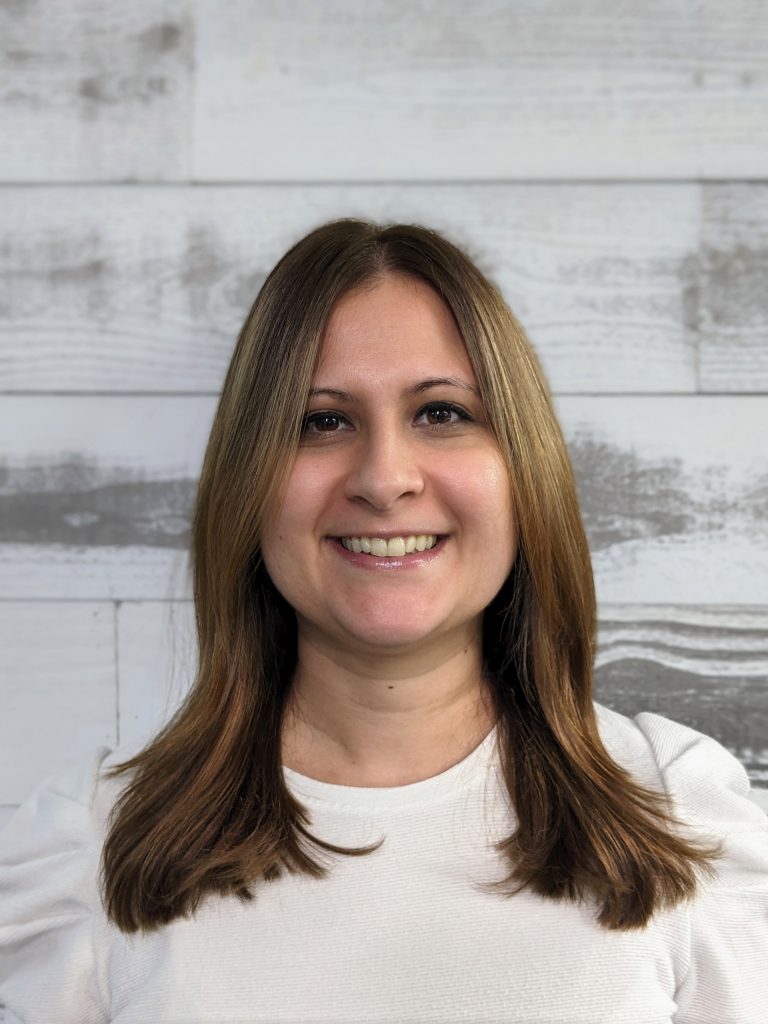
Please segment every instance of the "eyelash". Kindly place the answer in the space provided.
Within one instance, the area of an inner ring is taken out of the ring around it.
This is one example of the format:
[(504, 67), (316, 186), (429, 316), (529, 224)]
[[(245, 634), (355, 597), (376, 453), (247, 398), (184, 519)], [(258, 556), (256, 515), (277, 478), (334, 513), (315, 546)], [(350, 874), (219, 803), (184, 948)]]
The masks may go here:
[[(420, 416), (431, 410), (449, 410), (455, 413), (460, 417), (460, 421), (471, 422), (473, 418), (459, 406), (446, 402), (435, 402), (424, 406), (416, 416)], [(309, 426), (325, 417), (331, 417), (344, 422), (347, 418), (338, 413), (329, 411), (318, 411), (304, 417), (302, 421), (301, 434), (307, 436)], [(428, 427), (431, 431), (438, 432), (460, 425), (456, 422), (437, 424), (429, 424)], [(315, 437), (334, 434), (338, 431), (322, 431), (315, 432), (309, 435)]]

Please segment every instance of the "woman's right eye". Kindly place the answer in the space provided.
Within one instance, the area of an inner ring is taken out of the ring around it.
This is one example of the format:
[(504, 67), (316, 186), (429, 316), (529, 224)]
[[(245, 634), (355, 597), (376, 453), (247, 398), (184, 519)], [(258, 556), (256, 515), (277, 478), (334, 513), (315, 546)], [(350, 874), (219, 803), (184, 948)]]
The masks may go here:
[[(320, 412), (305, 416), (302, 422), (301, 434), (305, 436), (308, 434), (313, 435), (336, 432), (330, 424), (341, 421), (345, 419), (338, 414), (329, 412)], [(310, 426), (317, 428), (310, 430)]]

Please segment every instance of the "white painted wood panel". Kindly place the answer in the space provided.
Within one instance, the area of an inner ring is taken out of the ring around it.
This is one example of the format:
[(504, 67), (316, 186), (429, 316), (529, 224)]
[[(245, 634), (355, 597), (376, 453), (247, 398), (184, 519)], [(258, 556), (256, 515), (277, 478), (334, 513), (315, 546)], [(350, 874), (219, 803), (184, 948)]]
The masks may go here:
[(6, 356), (0, 364), (0, 391), (218, 392), (241, 325), (267, 273), (288, 248), (314, 226), (339, 216), (358, 216), (379, 221), (427, 223), (465, 247), (500, 288), (536, 347), (556, 392), (693, 392), (696, 388), (697, 259), (701, 197), (700, 185), (532, 185), (146, 188), (11, 189), (0, 207), (0, 342)]
[(176, 710), (193, 683), (197, 664), (197, 647), (193, 601), (167, 602), (122, 602), (118, 609), (117, 618), (119, 661), (119, 735), (121, 745), (141, 746), (165, 724)]
[[(0, 599), (9, 599), (133, 600), (150, 598), (164, 600), (190, 596), (191, 588), (188, 578), (188, 560), (184, 551), (171, 547), (150, 547), (139, 542), (126, 545), (113, 544), (104, 546), (83, 543), (72, 545), (58, 543), (21, 544), (0, 542)], [(91, 517), (91, 513), (85, 513), (85, 522)]]
[(700, 293), (700, 390), (708, 392), (768, 391), (768, 182), (750, 184), (732, 183), (708, 184), (703, 190)]
[(0, 805), (19, 803), (42, 779), (57, 770), (66, 761), (101, 744), (113, 745), (116, 740), (116, 663), (114, 608), (111, 603), (67, 602), (29, 602), (18, 603), (0, 602), (0, 695), (2, 706), (0, 721)]
[[(0, 436), (5, 437), (4, 492), (0, 497), (0, 597), (141, 600), (191, 597), (187, 554), (189, 519), (216, 400), (213, 396), (119, 396), (6, 396), (0, 407)], [(723, 604), (768, 604), (768, 448), (768, 396), (656, 396), (612, 397), (560, 396), (556, 403), (576, 473), (582, 511), (591, 547), (599, 599), (604, 602)]]
[(196, 0), (194, 176), (197, 180), (306, 181), (627, 178), (659, 179), (758, 178), (768, 167), (768, 130), (765, 114), (768, 97), (768, 6), (754, 0), (619, 2), (615, 0), (519, 0), (513, 4), (481, 0), (468, 9), (462, 0), (424, 0), (405, 4), (384, 0), (254, 4), (249, 0)]
[(458, 0), (401, 5), (392, 0), (270, 3), (208, 0), (145, 0), (134, 6), (73, 0), (65, 5), (6, 4), (0, 16), (5, 58), (0, 74), (0, 122), (4, 138), (13, 139), (0, 158), (0, 181), (21, 181), (324, 180), (556, 178), (750, 178), (765, 172), (767, 143), (763, 114), (768, 88), (760, 71), (768, 55), (768, 14), (760, 2), (620, 4), (592, 0), (498, 4), (488, 0), (473, 5), (471, 20)]
[(112, 0), (69, 0), (65, 3), (4, 3), (0, 12), (0, 37), (3, 43), (3, 59), (0, 63), (0, 182), (166, 181), (186, 178), (190, 170), (188, 155), (192, 117), (194, 32), (191, 8), (187, 0), (141, 0), (133, 5)]

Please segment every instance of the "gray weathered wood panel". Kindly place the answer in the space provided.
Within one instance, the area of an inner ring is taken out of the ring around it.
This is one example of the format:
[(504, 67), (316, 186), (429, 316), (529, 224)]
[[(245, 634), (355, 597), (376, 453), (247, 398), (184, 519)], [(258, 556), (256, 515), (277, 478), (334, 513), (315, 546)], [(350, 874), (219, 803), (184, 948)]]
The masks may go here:
[(315, 224), (342, 215), (423, 222), (443, 230), (467, 248), (501, 289), (534, 342), (555, 393), (743, 391), (768, 390), (768, 243), (768, 192), (764, 185), (542, 185), (232, 188), (10, 188), (0, 209), (0, 338), (6, 358), (0, 364), (0, 391), (168, 391), (216, 393), (220, 387), (238, 330), (267, 273), (289, 245)]
[[(6, 396), (0, 408), (0, 434), (7, 439), (0, 465), (0, 598), (165, 599), (190, 597), (187, 549), (190, 512), (215, 405), (215, 396), (118, 396)], [(768, 396), (559, 396), (556, 405), (573, 461), (601, 601), (608, 602), (768, 604), (768, 427)]]
[(0, 16), (5, 59), (0, 74), (0, 120), (3, 136), (15, 140), (0, 159), (0, 181), (343, 180), (474, 180), (549, 178), (750, 178), (764, 174), (768, 149), (764, 115), (768, 86), (761, 70), (768, 58), (768, 13), (764, 4), (748, 0), (690, 5), (684, 1), (618, 7), (608, 0), (496, 3), (486, 0), (473, 5), (471, 21), (459, 0), (402, 5), (388, 0), (280, 4), (209, 0), (146, 0), (133, 6), (75, 0), (64, 5), (6, 4)]
[(192, 10), (186, 0), (144, 0), (133, 4), (69, 0), (65, 3), (28, 3), (9, 0), (0, 8), (0, 37), (3, 46), (0, 67), (0, 182), (159, 181), (185, 179), (190, 175), (189, 152), (192, 117), (194, 34)]
[(768, 604), (761, 607), (732, 606), (704, 607), (699, 606), (607, 605), (600, 608), (595, 685), (596, 699), (620, 712), (631, 716), (648, 709), (713, 736), (740, 759), (754, 784), (768, 788)]
[(768, 162), (768, 131), (765, 114), (768, 97), (768, 6), (748, 0), (691, 4), (685, 0), (618, 4), (613, 0), (475, 2), (470, 12), (461, 0), (407, 3), (297, 0), (290, 4), (255, 4), (248, 0), (197, 0), (194, 174), (197, 180), (306, 181), (627, 178), (667, 179), (752, 178), (764, 176)]
[(726, 392), (751, 391), (768, 391), (768, 183), (756, 182), (748, 185), (737, 183), (709, 184), (703, 191), (702, 229), (698, 307), (699, 311), (698, 331), (701, 341), (700, 370), (700, 390)]
[(127, 599), (189, 596), (186, 575), (186, 551), (191, 510), (202, 458), (216, 403), (214, 398), (176, 395), (169, 398), (146, 396), (33, 397), (7, 396), (0, 406), (0, 434), (7, 439), (0, 464), (0, 531), (5, 531), (0, 547), (0, 597), (11, 598)]
[(581, 508), (589, 538), (599, 597), (605, 603), (645, 602), (762, 604), (768, 602), (768, 449), (763, 441), (768, 427), (768, 396), (740, 396), (736, 398), (707, 396), (563, 397), (555, 399), (577, 478)]
[[(11, 188), (0, 206), (0, 341), (6, 356), (0, 365), (0, 391), (145, 391), (218, 392), (240, 326), (267, 273), (289, 245), (317, 223), (349, 214), (387, 221), (417, 221), (439, 228), (467, 248), (498, 286), (530, 334), (555, 392), (695, 392), (697, 384), (698, 324), (707, 317), (714, 285), (719, 285), (720, 304), (733, 304), (730, 278), (710, 269), (708, 287), (700, 285), (699, 246), (702, 185), (575, 185), (408, 186), (300, 188)], [(753, 390), (765, 366), (760, 322), (742, 328), (737, 340), (740, 354), (731, 379), (723, 356), (716, 381), (725, 390)], [(755, 220), (755, 233), (768, 233), (768, 210), (752, 196), (765, 194), (760, 186), (746, 186), (732, 198), (733, 217)], [(723, 260), (737, 260), (750, 281), (760, 280), (760, 254), (749, 255), (727, 226), (719, 249)]]

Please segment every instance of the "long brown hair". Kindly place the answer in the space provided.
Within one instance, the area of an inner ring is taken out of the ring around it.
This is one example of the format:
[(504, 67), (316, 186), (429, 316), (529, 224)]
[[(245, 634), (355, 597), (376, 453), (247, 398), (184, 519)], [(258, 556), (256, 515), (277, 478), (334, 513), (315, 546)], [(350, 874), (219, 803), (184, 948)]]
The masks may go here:
[(427, 227), (343, 219), (322, 225), (294, 244), (271, 271), (244, 321), (228, 370), (206, 449), (193, 517), (191, 546), (198, 653), (195, 683), (174, 716), (137, 755), (111, 768), (106, 777), (133, 774), (113, 808), (99, 872), (108, 915), (123, 932), (150, 931), (193, 911), (210, 893), (254, 899), (250, 886), (280, 878), (284, 869), (321, 878), (330, 870), (313, 856), (313, 849), (362, 856), (379, 847), (346, 848), (333, 845), (310, 833), (308, 811), (287, 788), (281, 770), (281, 725), (296, 663), (296, 614), (273, 586), (260, 557), (260, 535), (278, 503), (292, 464), (324, 327), (336, 300), (352, 289), (373, 284), (389, 273), (425, 280), (441, 296), (455, 317), (481, 389), (489, 422), (507, 463), (518, 527), (518, 554), (508, 578), (483, 615), (483, 659), (495, 711), (503, 776), (518, 819), (516, 831), (497, 844), (509, 867), (505, 879), (481, 886), (508, 897), (524, 888), (554, 900), (597, 900), (599, 924), (618, 931), (641, 927), (657, 912), (695, 894), (698, 868), (709, 875), (716, 848), (697, 847), (679, 835), (665, 794), (642, 787), (608, 755), (598, 732), (592, 693), (596, 614), (592, 569), (570, 461), (540, 365), (519, 323), (497, 289), (460, 248)]

